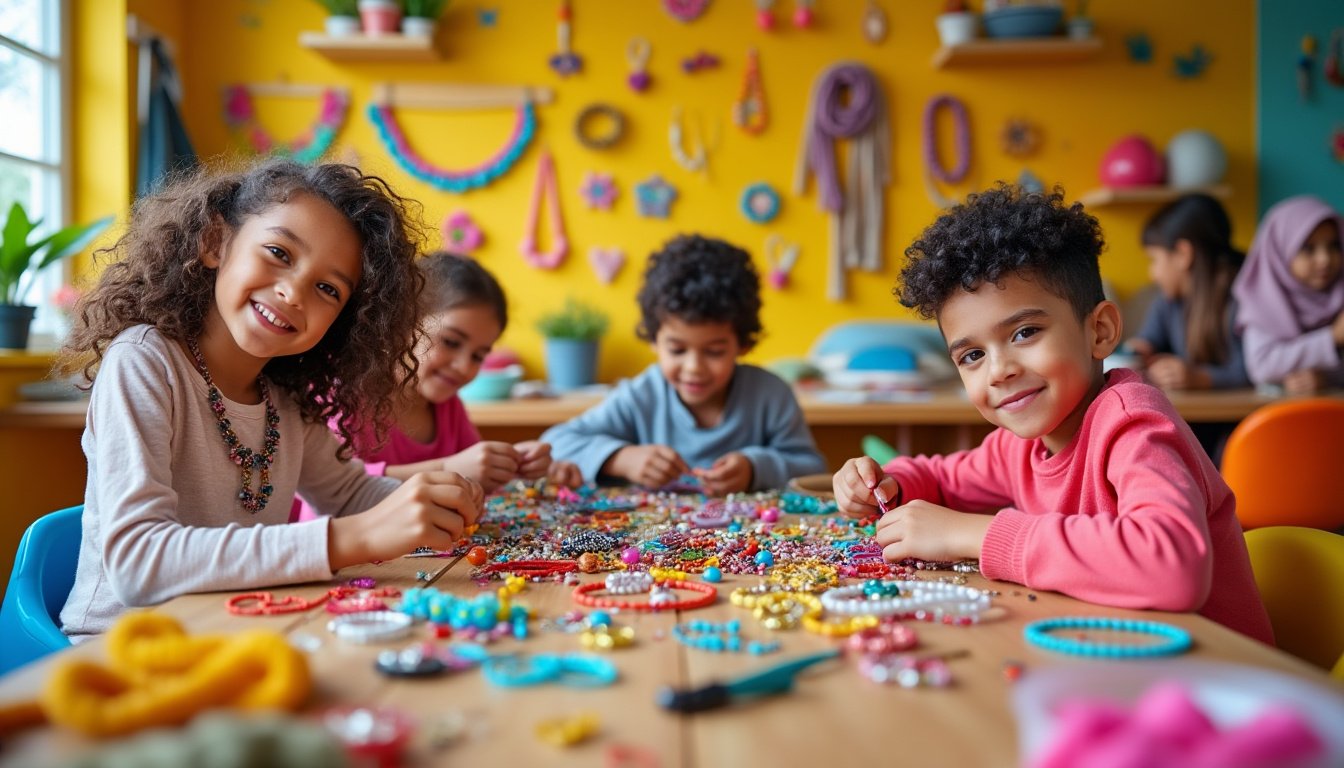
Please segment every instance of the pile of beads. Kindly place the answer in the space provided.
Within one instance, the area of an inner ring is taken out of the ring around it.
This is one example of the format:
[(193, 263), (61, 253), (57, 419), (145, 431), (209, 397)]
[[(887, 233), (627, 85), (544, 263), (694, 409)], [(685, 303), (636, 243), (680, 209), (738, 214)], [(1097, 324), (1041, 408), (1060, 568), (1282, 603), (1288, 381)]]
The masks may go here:
[(856, 653), (879, 656), (907, 651), (914, 647), (918, 641), (915, 631), (901, 624), (887, 623), (860, 630), (850, 635), (846, 642), (847, 649)]
[(959, 625), (977, 624), (981, 614), (991, 606), (990, 595), (979, 589), (942, 582), (900, 580), (886, 583), (894, 584), (899, 591), (898, 596), (873, 598), (865, 596), (874, 588), (866, 584), (847, 586), (827, 591), (821, 595), (821, 604), (828, 613), (847, 616), (864, 615), (886, 616)]
[(721, 623), (695, 620), (677, 625), (672, 630), (673, 637), (679, 642), (691, 648), (716, 653), (745, 651), (752, 655), (761, 655), (779, 650), (781, 644), (773, 641), (767, 642), (751, 641), (744, 643), (740, 634), (740, 622), (733, 620)]
[(949, 686), (952, 681), (951, 671), (942, 657), (920, 658), (903, 654), (884, 654), (882, 655), (865, 655), (860, 658), (858, 664), (860, 673), (875, 683), (886, 684), (897, 684), (904, 688), (913, 688), (921, 686), (942, 688)]

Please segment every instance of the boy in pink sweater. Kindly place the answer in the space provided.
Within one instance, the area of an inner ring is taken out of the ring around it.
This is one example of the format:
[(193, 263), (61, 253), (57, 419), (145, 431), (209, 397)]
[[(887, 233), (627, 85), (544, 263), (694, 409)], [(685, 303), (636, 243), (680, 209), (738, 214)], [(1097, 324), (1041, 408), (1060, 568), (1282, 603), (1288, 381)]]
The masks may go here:
[(1103, 296), (1097, 257), (1104, 246), (1098, 222), (1078, 205), (1065, 206), (1062, 192), (1031, 194), (1003, 186), (975, 195), (938, 218), (906, 251), (908, 261), (900, 276), (899, 299), (926, 318), (936, 318), (972, 404), (997, 428), (979, 447), (949, 455), (893, 459), (885, 468), (868, 458), (850, 459), (832, 480), (840, 510), (855, 517), (876, 514), (879, 497), (889, 510), (878, 522), (876, 537), (888, 561), (979, 559), (983, 576), (1122, 608), (1193, 611), (1268, 644), (1273, 635), (1253, 577), (1232, 493), (1164, 394), (1127, 369), (1103, 373), (1102, 362), (1122, 340), (1119, 308)]

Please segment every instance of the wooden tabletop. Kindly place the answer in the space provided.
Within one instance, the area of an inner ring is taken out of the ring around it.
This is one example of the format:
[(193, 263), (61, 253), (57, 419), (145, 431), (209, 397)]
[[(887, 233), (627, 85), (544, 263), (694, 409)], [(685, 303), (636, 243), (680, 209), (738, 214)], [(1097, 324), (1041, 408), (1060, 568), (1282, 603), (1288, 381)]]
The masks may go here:
[[(896, 395), (889, 401), (853, 402), (842, 399), (849, 396), (807, 391), (799, 392), (799, 401), (808, 425), (815, 426), (955, 425), (983, 425), (985, 420), (968, 400), (960, 387), (948, 387), (927, 392)], [(520, 427), (541, 429), (568, 420), (600, 402), (601, 397), (590, 395), (467, 403), (472, 422), (479, 427)], [(1189, 392), (1174, 392), (1168, 394), (1179, 413), (1189, 422), (1236, 422), (1261, 406), (1279, 399), (1250, 389)], [(84, 429), (86, 401), (63, 402), (22, 402), (0, 411), (0, 428), (51, 428)]]
[[(716, 605), (682, 615), (617, 613), (615, 621), (635, 627), (636, 645), (608, 655), (619, 669), (620, 681), (608, 688), (580, 689), (549, 685), (526, 688), (495, 688), (476, 669), (425, 680), (391, 679), (373, 670), (378, 651), (408, 646), (412, 641), (370, 646), (348, 644), (329, 635), (325, 611), (274, 617), (235, 617), (224, 611), (225, 594), (188, 595), (158, 608), (180, 619), (191, 633), (218, 633), (258, 627), (319, 639), (322, 645), (310, 655), (316, 687), (305, 713), (335, 705), (394, 706), (413, 714), (423, 724), (406, 765), (608, 765), (606, 751), (613, 745), (629, 745), (656, 757), (656, 762), (623, 765), (697, 766), (858, 764), (869, 761), (915, 765), (1010, 766), (1018, 763), (1017, 725), (1009, 699), (1013, 684), (1003, 674), (1005, 662), (1020, 662), (1026, 672), (1064, 665), (1086, 667), (1100, 662), (1059, 655), (1025, 644), (1022, 627), (1037, 618), (1066, 615), (1142, 618), (1172, 623), (1191, 631), (1196, 645), (1184, 658), (1237, 662), (1331, 687), (1326, 673), (1193, 614), (1138, 612), (1098, 606), (972, 575), (969, 583), (1001, 591), (984, 622), (971, 628), (913, 622), (921, 653), (970, 652), (948, 662), (954, 678), (952, 687), (907, 689), (870, 682), (846, 658), (819, 664), (800, 677), (791, 693), (712, 712), (681, 717), (656, 706), (655, 693), (663, 685), (694, 686), (733, 678), (801, 655), (833, 647), (841, 642), (797, 630), (770, 634), (726, 599), (733, 587), (757, 584), (757, 578), (726, 576)], [(342, 571), (339, 582), (355, 576), (373, 576), (381, 586), (413, 587), (419, 570), (431, 573), (434, 586), (470, 597), (481, 589), (468, 578), (469, 564), (445, 559), (407, 558)], [(782, 642), (782, 650), (774, 654), (713, 653), (687, 648), (669, 636), (675, 623), (689, 619), (742, 620), (745, 637)], [(91, 747), (90, 741), (45, 727), (9, 740), (0, 762), (65, 756)], [(588, 711), (601, 718), (600, 734), (588, 742), (564, 750), (541, 741), (532, 733), (538, 721)], [(551, 619), (576, 608), (567, 587), (549, 582), (531, 585), (517, 598), (540, 619)], [(533, 619), (527, 641), (504, 640), (493, 649), (558, 652), (580, 651), (578, 636), (546, 628)], [(51, 669), (53, 656), (0, 678), (0, 703), (33, 697)], [(465, 714), (472, 726), (466, 738), (446, 748), (432, 748), (427, 734), (442, 717)], [(103, 658), (101, 639), (61, 653)], [(275, 589), (276, 594), (320, 595), (330, 584)]]

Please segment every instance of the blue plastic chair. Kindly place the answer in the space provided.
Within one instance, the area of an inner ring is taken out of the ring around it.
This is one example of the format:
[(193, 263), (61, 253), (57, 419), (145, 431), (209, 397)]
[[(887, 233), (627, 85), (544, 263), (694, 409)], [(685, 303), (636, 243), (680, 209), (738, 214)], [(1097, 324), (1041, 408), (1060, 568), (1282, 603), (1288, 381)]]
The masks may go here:
[(59, 615), (74, 583), (81, 538), (83, 505), (48, 513), (31, 524), (20, 541), (11, 575), (0, 611), (0, 668), (0, 675), (72, 644), (59, 627)]

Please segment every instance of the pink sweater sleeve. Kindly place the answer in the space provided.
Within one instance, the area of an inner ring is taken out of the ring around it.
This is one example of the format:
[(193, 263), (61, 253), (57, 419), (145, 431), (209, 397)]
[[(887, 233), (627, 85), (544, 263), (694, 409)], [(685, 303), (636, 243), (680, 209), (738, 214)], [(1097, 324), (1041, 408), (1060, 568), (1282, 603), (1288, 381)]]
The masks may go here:
[(1073, 485), (1066, 483), (1056, 509), (1003, 509), (996, 515), (982, 544), (981, 571), (987, 578), (1012, 581), (1037, 589), (1058, 591), (1083, 600), (1125, 608), (1187, 611), (1201, 608), (1210, 593), (1212, 566), (1211, 540), (1207, 521), (1208, 489), (1189, 440), (1183, 439), (1180, 428), (1158, 412), (1143, 409), (1131, 414), (1117, 398), (1073, 450), (1086, 451), (1086, 460)]
[(900, 487), (899, 503), (923, 500), (960, 511), (976, 512), (997, 510), (1012, 503), (1014, 496), (1005, 471), (1002, 445), (1005, 439), (1019, 439), (1004, 430), (995, 430), (978, 447), (944, 456), (896, 457), (884, 467), (885, 472), (896, 480)]

